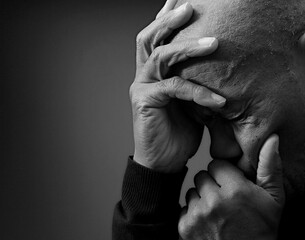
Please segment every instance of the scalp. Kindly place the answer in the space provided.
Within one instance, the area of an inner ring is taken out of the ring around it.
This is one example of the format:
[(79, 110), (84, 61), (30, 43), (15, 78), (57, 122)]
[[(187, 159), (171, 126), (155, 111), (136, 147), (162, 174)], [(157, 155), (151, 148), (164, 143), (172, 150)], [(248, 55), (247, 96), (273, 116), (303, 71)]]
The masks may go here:
[[(195, 10), (191, 22), (181, 30), (173, 34), (171, 41), (178, 41), (185, 40), (189, 38), (197, 38), (211, 36), (216, 37), (219, 41), (219, 49), (212, 55), (207, 57), (194, 59), (184, 63), (177, 65), (173, 72), (183, 77), (208, 86), (215, 90), (223, 89), (225, 91), (225, 87), (231, 87), (230, 92), (244, 92), (256, 81), (266, 81), (261, 78), (275, 78), (279, 75), (285, 74), (289, 74), (292, 68), (293, 58), (292, 51), (296, 44), (297, 40), (305, 30), (305, 1), (297, 0), (203, 0), (191, 0), (190, 2)], [(176, 5), (181, 5), (185, 0), (180, 0)], [(231, 86), (235, 86), (234, 90)]]

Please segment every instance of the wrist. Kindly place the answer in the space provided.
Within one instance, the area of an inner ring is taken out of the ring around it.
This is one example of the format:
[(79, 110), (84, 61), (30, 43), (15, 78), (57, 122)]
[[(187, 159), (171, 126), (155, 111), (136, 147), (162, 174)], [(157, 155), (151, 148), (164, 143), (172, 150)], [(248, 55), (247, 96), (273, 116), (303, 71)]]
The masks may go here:
[(126, 214), (136, 220), (145, 218), (149, 221), (157, 221), (169, 217), (168, 213), (176, 213), (178, 208), (180, 208), (179, 201), (180, 193), (182, 184), (187, 171), (186, 166), (180, 173), (170, 174), (157, 172), (138, 164), (130, 156), (124, 178), (122, 192), (122, 201), (123, 207), (126, 211)]
[(138, 154), (140, 153), (136, 150), (135, 150), (133, 158), (134, 161), (143, 166), (152, 170), (162, 173), (169, 173), (169, 174), (173, 173), (177, 173), (182, 172), (187, 162), (187, 160), (183, 161), (176, 160), (170, 157), (158, 156), (145, 156), (142, 154)]

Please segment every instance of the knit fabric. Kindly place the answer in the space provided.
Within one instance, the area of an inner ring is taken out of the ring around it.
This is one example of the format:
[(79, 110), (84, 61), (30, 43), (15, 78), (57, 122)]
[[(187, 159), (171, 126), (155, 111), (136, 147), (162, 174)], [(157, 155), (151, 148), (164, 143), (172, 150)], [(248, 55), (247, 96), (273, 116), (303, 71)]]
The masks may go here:
[(172, 174), (157, 172), (141, 165), (132, 160), (132, 157), (129, 157), (124, 177), (122, 191), (122, 199), (115, 207), (113, 218), (112, 233), (113, 231), (112, 240), (136, 240), (140, 239), (151, 240), (178, 240), (178, 220), (181, 208), (179, 204), (179, 197), (182, 184), (187, 171), (186, 166), (181, 172)]

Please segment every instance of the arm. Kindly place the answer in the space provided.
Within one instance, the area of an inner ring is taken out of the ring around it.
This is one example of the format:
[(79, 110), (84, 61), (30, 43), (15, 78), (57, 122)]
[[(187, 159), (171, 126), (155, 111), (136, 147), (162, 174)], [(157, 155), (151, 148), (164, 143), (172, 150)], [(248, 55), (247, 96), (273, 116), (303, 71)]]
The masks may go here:
[(191, 18), (193, 10), (190, 4), (185, 4), (178, 8), (171, 10), (175, 4), (176, 0), (169, 0), (158, 15), (156, 20), (138, 34), (137, 41), (137, 61), (136, 78), (130, 88), (130, 95), (133, 114), (133, 121), (135, 148), (133, 161), (129, 161), (123, 184), (122, 199), (115, 208), (113, 224), (113, 236), (115, 240), (122, 239), (126, 240), (131, 239), (177, 239), (178, 235), (177, 227), (179, 208), (179, 198), (180, 190), (185, 173), (185, 164), (196, 152), (200, 144), (204, 127), (187, 116), (181, 106), (179, 101), (192, 101), (206, 107), (221, 108), (225, 103), (225, 99), (206, 88), (175, 76), (170, 78), (166, 78), (172, 65), (192, 57), (206, 56), (216, 50), (218, 43), (215, 38), (193, 39), (173, 44), (162, 45), (163, 41), (176, 29), (183, 25)]
[(129, 158), (124, 178), (122, 192), (122, 199), (115, 207), (113, 222), (113, 239), (144, 239), (148, 240), (153, 239), (157, 239), (178, 240), (178, 235), (177, 228), (180, 211), (179, 199), (181, 186), (187, 169), (186, 168), (182, 171), (178, 173), (168, 174), (157, 172), (138, 164)]

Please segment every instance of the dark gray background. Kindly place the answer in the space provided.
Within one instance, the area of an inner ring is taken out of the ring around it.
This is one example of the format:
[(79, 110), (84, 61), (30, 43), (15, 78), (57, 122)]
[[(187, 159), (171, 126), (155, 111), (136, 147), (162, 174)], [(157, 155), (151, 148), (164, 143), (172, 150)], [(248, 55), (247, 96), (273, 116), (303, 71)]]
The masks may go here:
[[(1, 93), (1, 118), (0, 187), (1, 191), (0, 206), (0, 240), (92, 240), (111, 239), (111, 223), (114, 204), (120, 199), (120, 190), (127, 157), (133, 153), (132, 125), (128, 93), (129, 86), (133, 80), (135, 67), (135, 35), (151, 21), (164, 2), (163, 0), (139, 1), (23, 1), (9, 1), (1, 4)], [(193, 173), (204, 167), (209, 158), (206, 144), (192, 161), (181, 198), (182, 205), (184, 192), (192, 183)], [(209, 141), (208, 134), (205, 140)]]

